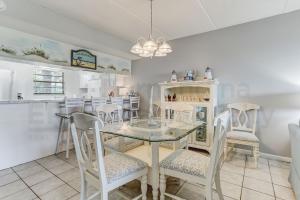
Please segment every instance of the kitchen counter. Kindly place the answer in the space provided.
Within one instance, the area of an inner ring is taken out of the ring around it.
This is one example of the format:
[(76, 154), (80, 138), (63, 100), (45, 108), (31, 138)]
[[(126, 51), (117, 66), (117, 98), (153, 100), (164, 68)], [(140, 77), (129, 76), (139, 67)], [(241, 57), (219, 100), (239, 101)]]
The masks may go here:
[(59, 103), (63, 101), (58, 99), (56, 100), (16, 100), (0, 101), (0, 138), (1, 136), (0, 145), (0, 170), (14, 166), (47, 156), (54, 154), (56, 146), (56, 142), (58, 134), (59, 118), (54, 114), (60, 112)]
[(44, 100), (40, 99), (42, 100), (0, 100), (0, 104), (21, 104), (36, 103), (60, 103), (64, 101), (63, 99), (58, 99), (48, 100)]
[[(58, 137), (59, 119), (55, 114), (60, 112), (64, 102), (63, 98), (59, 99), (53, 99), (47, 100), (43, 99), (29, 100), (0, 100), (0, 138), (1, 136), (0, 145), (0, 170), (15, 166), (24, 163), (44, 157), (55, 153), (57, 137)], [(86, 98), (85, 111), (91, 111), (91, 100)], [(124, 103), (128, 103), (128, 99), (124, 98)]]

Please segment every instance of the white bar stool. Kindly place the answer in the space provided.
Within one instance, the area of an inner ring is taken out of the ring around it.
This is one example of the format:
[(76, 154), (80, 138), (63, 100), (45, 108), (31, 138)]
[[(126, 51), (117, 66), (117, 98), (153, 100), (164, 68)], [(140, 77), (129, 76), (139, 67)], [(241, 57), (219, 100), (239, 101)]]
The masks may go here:
[(119, 113), (115, 112), (115, 115), (121, 116), (121, 117), (123, 121), (123, 109), (124, 105), (123, 98), (121, 97), (111, 97), (111, 104), (116, 104), (118, 107), (118, 112)]
[(132, 121), (132, 119), (137, 119), (138, 117), (138, 113), (140, 105), (140, 97), (138, 96), (136, 97), (130, 97), (129, 104), (129, 108), (124, 108), (124, 112), (125, 111), (129, 113), (130, 121)]
[(64, 102), (61, 108), (61, 109), (65, 110), (64, 111), (60, 113), (56, 113), (56, 116), (60, 117), (59, 131), (57, 139), (57, 142), (55, 154), (57, 154), (59, 151), (59, 147), (60, 143), (63, 138), (63, 134), (64, 128), (65, 123), (67, 123), (67, 128), (66, 143), (65, 147), (66, 151), (66, 158), (69, 158), (69, 148), (71, 139), (70, 130), (71, 123), (70, 122), (70, 118), (72, 113), (76, 111), (83, 112), (84, 110), (84, 102), (85, 104), (84, 98), (69, 98), (65, 97)]
[(104, 121), (105, 113), (101, 113), (96, 110), (99, 108), (100, 106), (100, 108), (104, 105), (106, 105), (108, 100), (106, 97), (91, 97), (91, 101), (92, 113), (96, 114), (102, 121)]

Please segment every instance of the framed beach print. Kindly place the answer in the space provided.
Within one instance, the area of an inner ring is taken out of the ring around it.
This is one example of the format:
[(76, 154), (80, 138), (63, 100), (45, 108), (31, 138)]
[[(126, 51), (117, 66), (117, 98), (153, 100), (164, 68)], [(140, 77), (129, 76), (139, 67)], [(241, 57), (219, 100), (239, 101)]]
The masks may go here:
[(86, 50), (82, 49), (78, 49), (80, 50), (71, 50), (71, 66), (84, 68), (89, 69), (91, 69), (96, 70), (97, 64), (97, 59), (96, 55), (94, 55), (90, 52)]

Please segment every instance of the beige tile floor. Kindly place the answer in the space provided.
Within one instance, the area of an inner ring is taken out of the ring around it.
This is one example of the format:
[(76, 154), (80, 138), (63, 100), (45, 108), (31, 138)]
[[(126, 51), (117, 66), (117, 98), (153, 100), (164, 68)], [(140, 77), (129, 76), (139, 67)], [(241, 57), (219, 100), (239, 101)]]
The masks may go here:
[[(51, 156), (20, 165), (18, 166), (0, 171), (0, 200), (30, 200), (34, 199), (51, 200), (79, 200), (80, 181), (79, 170), (74, 152), (72, 152), (69, 159), (65, 159), (63, 154), (56, 156)], [(253, 168), (253, 162), (250, 157), (235, 153), (230, 156), (229, 160), (224, 163), (221, 173), (222, 188), (225, 200), (295, 200), (294, 194), (288, 181), (289, 163), (263, 159), (260, 159), (258, 169)], [(203, 189), (199, 186), (169, 178), (168, 183), (167, 191), (186, 199), (193, 200), (199, 199), (204, 200), (203, 193)], [(140, 193), (140, 186), (138, 181), (134, 181), (115, 191), (110, 194), (110, 199), (117, 200), (126, 199), (122, 195), (126, 197), (133, 197)], [(152, 200), (150, 186), (148, 192), (148, 199)], [(89, 191), (92, 192), (96, 190), (90, 186)], [(214, 193), (215, 199), (219, 198)]]

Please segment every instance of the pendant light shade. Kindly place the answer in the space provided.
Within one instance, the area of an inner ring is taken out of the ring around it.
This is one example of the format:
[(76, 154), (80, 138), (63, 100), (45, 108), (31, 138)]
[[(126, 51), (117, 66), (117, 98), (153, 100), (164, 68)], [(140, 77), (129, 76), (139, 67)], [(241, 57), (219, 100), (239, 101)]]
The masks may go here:
[(155, 54), (156, 57), (163, 57), (167, 55), (166, 53), (160, 51), (156, 51)]
[(146, 41), (143, 46), (143, 49), (147, 51), (154, 52), (156, 49), (157, 51), (158, 45), (153, 39), (149, 39), (151, 40)]
[(141, 44), (138, 42), (131, 48), (131, 52), (135, 54), (141, 54), (143, 52), (143, 48)]
[(4, 1), (0, 0), (0, 12), (3, 11), (4, 11), (8, 8), (7, 7)]
[(166, 53), (171, 53), (172, 51), (172, 49), (170, 45), (164, 41), (162, 44), (161, 46), (160, 44), (159, 51), (168, 54)]
[(143, 52), (139, 54), (139, 56), (147, 58), (145, 57), (152, 57), (153, 53), (152, 55), (152, 52), (147, 51), (143, 51)]
[(152, 13), (152, 4), (153, 0), (150, 0), (150, 1), (151, 21), (150, 32), (148, 40), (144, 39), (145, 38), (140, 38), (137, 42), (131, 49), (130, 51), (133, 53), (138, 55), (142, 57), (151, 57), (151, 58), (155, 56), (158, 57), (162, 57), (167, 55), (167, 54), (172, 52), (172, 49), (170, 45), (162, 38), (161, 37), (156, 40), (152, 38), (152, 31), (153, 27), (152, 18), (153, 20)]

